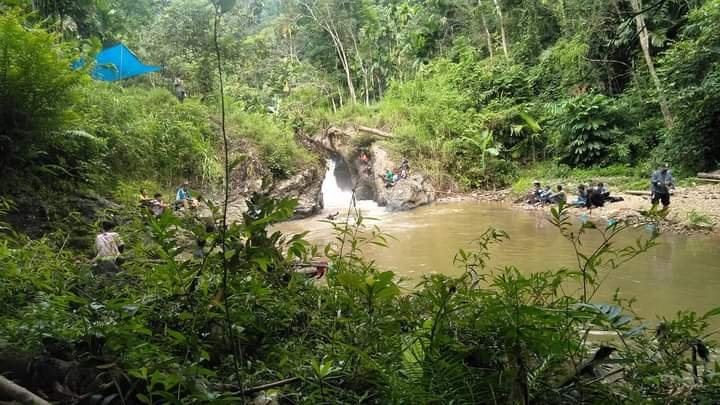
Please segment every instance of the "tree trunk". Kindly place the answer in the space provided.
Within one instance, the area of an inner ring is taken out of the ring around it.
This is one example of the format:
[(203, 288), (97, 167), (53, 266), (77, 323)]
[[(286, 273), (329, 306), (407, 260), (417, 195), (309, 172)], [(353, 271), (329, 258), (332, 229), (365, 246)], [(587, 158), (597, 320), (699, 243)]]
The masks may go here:
[(16, 384), (0, 375), (0, 394), (5, 397), (8, 397), (22, 404), (33, 405), (49, 405), (51, 404), (23, 387)]
[(495, 6), (501, 33), (501, 38), (502, 46), (505, 57), (508, 57), (508, 47), (505, 30), (504, 25), (504, 21), (502, 11), (498, 0), (493, 0)]
[(478, 6), (481, 18), (482, 25), (485, 33), (488, 48), (489, 52), (489, 55), (492, 59), (493, 55), (493, 47), (492, 40), (487, 24), (486, 20), (485, 15), (482, 9), (482, 4), (481, 0), (478, 0)]
[(673, 117), (670, 111), (668, 103), (662, 88), (661, 83), (657, 75), (649, 48), (649, 38), (643, 11), (642, 0), (628, 0), (635, 14), (635, 20), (640, 43), (642, 50), (651, 78), (655, 85), (662, 114), (667, 128), (671, 128), (673, 124)]
[(318, 25), (322, 29), (330, 35), (345, 74), (349, 95), (354, 105), (356, 102), (356, 95), (351, 73), (347, 57), (347, 53), (332, 20), (328, 18), (328, 21), (320, 21), (312, 7), (306, 3), (303, 4), (310, 16)]

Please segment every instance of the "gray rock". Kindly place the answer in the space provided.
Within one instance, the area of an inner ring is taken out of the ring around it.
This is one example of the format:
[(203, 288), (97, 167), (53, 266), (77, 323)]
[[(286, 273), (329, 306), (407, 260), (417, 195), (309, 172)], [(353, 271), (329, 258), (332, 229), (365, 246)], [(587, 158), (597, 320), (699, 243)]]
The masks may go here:
[(418, 173), (412, 174), (406, 179), (402, 179), (391, 187), (386, 187), (384, 182), (383, 175), (387, 169), (392, 169), (400, 165), (390, 159), (387, 152), (383, 149), (374, 144), (371, 149), (375, 191), (375, 201), (381, 206), (385, 206), (390, 210), (407, 210), (431, 203), (436, 200), (436, 193), (430, 181), (425, 175)]
[(416, 208), (420, 206), (432, 203), (436, 198), (434, 187), (426, 177), (420, 174), (415, 174), (406, 179), (402, 179), (395, 184), (392, 188), (387, 189), (389, 192), (386, 197), (386, 205), (389, 210), (394, 211), (407, 210)]
[(287, 179), (282, 180), (274, 184), (271, 189), (270, 195), (277, 198), (284, 197), (295, 198), (298, 202), (293, 219), (305, 218), (320, 212), (323, 208), (322, 185), (324, 174), (324, 168), (320, 166), (312, 166)]

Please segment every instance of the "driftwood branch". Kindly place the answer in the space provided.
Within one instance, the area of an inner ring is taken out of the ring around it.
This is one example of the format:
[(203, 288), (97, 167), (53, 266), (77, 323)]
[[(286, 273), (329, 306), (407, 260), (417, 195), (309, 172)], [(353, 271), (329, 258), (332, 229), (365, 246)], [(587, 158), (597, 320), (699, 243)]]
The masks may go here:
[(13, 399), (23, 404), (32, 405), (50, 405), (50, 403), (30, 391), (19, 385), (18, 385), (4, 377), (0, 375), (0, 394)]
[(697, 174), (697, 177), (701, 179), (707, 179), (716, 180), (720, 180), (720, 174), (716, 173), (702, 173), (702, 172)]
[(355, 128), (359, 131), (365, 132), (368, 133), (385, 138), (389, 139), (393, 138), (393, 134), (375, 128), (367, 127), (359, 125), (355, 125)]
[(301, 380), (298, 376), (289, 378), (261, 385), (249, 388), (235, 394), (240, 394), (241, 392), (246, 395), (254, 393), (268, 389), (290, 384)]
[(624, 191), (625, 194), (639, 196), (650, 196), (652, 192), (648, 191), (642, 191), (634, 190)]

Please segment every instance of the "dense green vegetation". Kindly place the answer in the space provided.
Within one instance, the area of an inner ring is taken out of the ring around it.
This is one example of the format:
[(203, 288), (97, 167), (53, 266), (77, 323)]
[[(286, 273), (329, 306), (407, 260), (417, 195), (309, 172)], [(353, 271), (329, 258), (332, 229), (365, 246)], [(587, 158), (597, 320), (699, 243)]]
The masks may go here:
[[(720, 395), (717, 363), (706, 358), (713, 345), (707, 328), (718, 309), (700, 315), (682, 311), (653, 329), (632, 312), (632, 302), (597, 303), (594, 297), (606, 274), (654, 246), (655, 236), (624, 248), (615, 241), (629, 224), (571, 224), (566, 207), (555, 208), (552, 222), (576, 250), (578, 267), (528, 275), (510, 266), (499, 271), (484, 267), (493, 246), (509, 235), (488, 229), (473, 251), (459, 251), (454, 261), (465, 270), (462, 277), (428, 276), (409, 292), (395, 275), (363, 260), (363, 247), (385, 243), (387, 236), (360, 219), (355, 226), (335, 224), (337, 240), (320, 252), (298, 236), (281, 235), (268, 227), (292, 216), (294, 201), (253, 194), (242, 222), (224, 225), (221, 210), (210, 201), (211, 219), (167, 213), (155, 219), (136, 206), (136, 188), (169, 189), (187, 177), (207, 191), (217, 191), (224, 180), (216, 43), (223, 63), (231, 158), (257, 158), (275, 180), (289, 177), (317, 159), (300, 142), (331, 125), (362, 124), (392, 132), (386, 146), (407, 157), (441, 187), (488, 188), (513, 184), (524, 188), (530, 176), (643, 176), (660, 162), (671, 162), (676, 172), (717, 169), (720, 151), (716, 129), (720, 123), (720, 0), (465, 0), (278, 0), (237, 2), (230, 0), (3, 0), (0, 4), (0, 296), (0, 364), (33, 375), (22, 381), (30, 388), (62, 403), (237, 403), (255, 398), (254, 386), (291, 378), (272, 390), (283, 403), (713, 403)], [(78, 232), (91, 236), (98, 226), (70, 216), (34, 240), (4, 221), (29, 199), (67, 205), (63, 197), (85, 193), (112, 196), (117, 203), (101, 217), (118, 222), (127, 246), (120, 273), (103, 273), (93, 266), (89, 246), (72, 243)], [(120, 40), (134, 50), (145, 63), (163, 65), (163, 72), (112, 84), (90, 80), (87, 69), (73, 71), (70, 64)], [(614, 384), (593, 376), (604, 344), (613, 344), (623, 362)], [(333, 263), (324, 286), (293, 273), (296, 264), (322, 255)], [(181, 103), (173, 94), (173, 79), (181, 77), (190, 97)], [(583, 245), (588, 232), (602, 235), (600, 246)], [(589, 338), (591, 329), (611, 333), (604, 343)], [(705, 227), (709, 219), (694, 211), (689, 222)]]

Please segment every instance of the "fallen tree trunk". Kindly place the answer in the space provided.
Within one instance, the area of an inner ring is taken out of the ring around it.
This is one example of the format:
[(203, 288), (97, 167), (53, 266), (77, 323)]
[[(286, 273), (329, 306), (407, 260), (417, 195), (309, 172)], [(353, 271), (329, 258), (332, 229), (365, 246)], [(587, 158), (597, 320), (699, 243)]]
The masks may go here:
[(652, 194), (648, 191), (643, 191), (631, 190), (629, 191), (625, 191), (624, 193), (626, 194), (640, 196), (649, 196)]
[(355, 128), (360, 131), (368, 133), (388, 139), (394, 138), (392, 134), (375, 128), (367, 127), (359, 125), (356, 125)]
[(720, 179), (714, 178), (710, 178), (698, 177), (694, 180), (699, 181), (701, 181), (713, 183), (720, 183)]
[(705, 179), (720, 180), (720, 174), (716, 173), (702, 173), (702, 172), (697, 174), (697, 177), (701, 179)]
[[(632, 190), (628, 191), (624, 191), (623, 193), (625, 194), (639, 196), (650, 196), (651, 194), (651, 192), (650, 191), (638, 190)], [(675, 193), (671, 189), (670, 194), (672, 195)]]
[(16, 384), (2, 376), (0, 376), (0, 396), (7, 397), (24, 404), (31, 405), (50, 405), (50, 403), (42, 398), (21, 386)]

